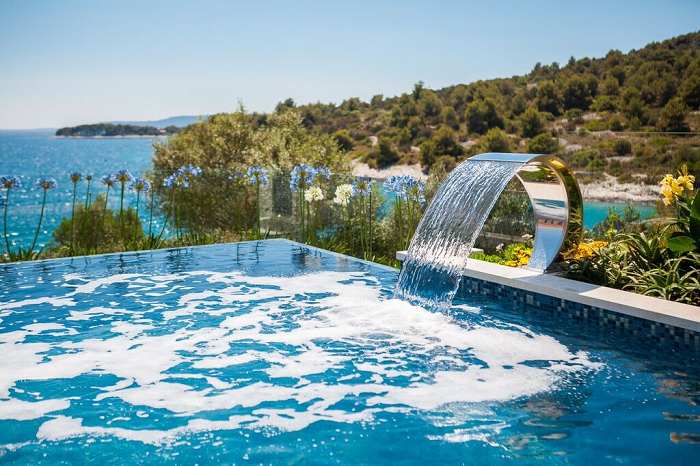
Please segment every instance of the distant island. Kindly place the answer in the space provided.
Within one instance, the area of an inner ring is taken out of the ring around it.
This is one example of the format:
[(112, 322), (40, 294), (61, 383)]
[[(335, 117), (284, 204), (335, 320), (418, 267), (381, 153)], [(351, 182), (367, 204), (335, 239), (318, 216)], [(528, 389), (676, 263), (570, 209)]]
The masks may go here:
[(56, 137), (84, 137), (88, 138), (103, 137), (150, 137), (167, 136), (179, 133), (183, 128), (175, 126), (170, 126), (163, 128), (158, 128), (154, 126), (142, 126), (126, 124), (118, 124), (100, 123), (98, 124), (91, 124), (60, 128), (55, 133)]

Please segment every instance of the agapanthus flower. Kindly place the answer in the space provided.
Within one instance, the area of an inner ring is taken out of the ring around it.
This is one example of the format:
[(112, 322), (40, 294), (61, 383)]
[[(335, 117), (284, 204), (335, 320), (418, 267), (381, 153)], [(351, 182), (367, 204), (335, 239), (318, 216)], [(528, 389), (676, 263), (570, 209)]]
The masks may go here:
[(83, 179), (83, 175), (81, 173), (77, 172), (70, 172), (69, 175), (70, 180), (72, 183), (76, 183), (82, 180)]
[(243, 173), (239, 172), (237, 172), (230, 174), (228, 177), (229, 180), (233, 182), (239, 181), (245, 178), (245, 176)]
[(93, 178), (93, 174), (89, 173), (90, 174), (86, 174), (85, 178), (87, 181), (91, 181)]
[(0, 184), (2, 189), (8, 189), (6, 190), (15, 189), (20, 189), (22, 185), (19, 177), (12, 175), (5, 175), (0, 177)]
[(167, 177), (164, 181), (164, 186), (170, 188), (175, 187), (179, 187), (187, 189), (190, 186), (189, 181), (185, 175), (179, 172), (177, 172)]
[(342, 184), (337, 187), (335, 192), (335, 196), (333, 200), (334, 203), (342, 206), (346, 206), (349, 204), (350, 200), (353, 195), (353, 185), (349, 184)]
[(268, 186), (267, 170), (260, 166), (253, 166), (248, 169), (246, 174), (246, 178), (250, 181), (251, 184), (257, 185), (259, 184), (264, 186)]
[(324, 196), (322, 191), (320, 187), (310, 187), (305, 193), (304, 197), (307, 202), (320, 201), (324, 199)]
[(110, 188), (115, 186), (116, 182), (116, 180), (112, 177), (111, 173), (110, 175), (105, 175), (101, 177), (101, 182), (106, 186)]
[(356, 178), (353, 184), (353, 196), (369, 196), (371, 192), (372, 182), (371, 178), (364, 177)]
[(200, 167), (199, 166), (185, 165), (184, 165), (177, 171), (181, 174), (188, 178), (195, 178), (202, 175), (202, 171)]
[(394, 194), (398, 197), (402, 197), (406, 195), (406, 186), (407, 178), (411, 178), (411, 177), (396, 175), (391, 177), (384, 181), (383, 186), (385, 192)]
[(290, 187), (293, 192), (296, 192), (300, 189), (309, 189), (312, 185), (315, 174), (315, 169), (307, 164), (301, 164), (294, 167), (291, 173)]
[(111, 175), (114, 180), (123, 184), (133, 182), (134, 178), (130, 172), (128, 171), (130, 170), (122, 169), (116, 171)]
[(35, 183), (35, 187), (38, 188), (42, 189), (45, 191), (52, 189), (54, 189), (58, 187), (58, 185), (57, 181), (53, 178), (38, 178)]
[(426, 203), (425, 195), (425, 191), (426, 187), (424, 182), (421, 181), (409, 176), (405, 181), (405, 195), (408, 200), (416, 202), (422, 205)]
[(146, 193), (151, 189), (151, 184), (149, 180), (144, 178), (137, 178), (129, 184), (129, 189), (138, 192), (142, 192)]
[(332, 172), (329, 167), (323, 166), (319, 166), (314, 169), (314, 175), (317, 175), (322, 176), (329, 180), (332, 176)]

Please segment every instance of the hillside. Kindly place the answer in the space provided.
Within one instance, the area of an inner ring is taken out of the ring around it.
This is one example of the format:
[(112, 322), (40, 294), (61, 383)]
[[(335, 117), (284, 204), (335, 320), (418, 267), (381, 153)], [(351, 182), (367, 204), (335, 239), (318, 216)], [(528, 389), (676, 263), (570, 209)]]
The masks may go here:
[(100, 123), (96, 124), (81, 125), (73, 127), (67, 127), (58, 129), (55, 134), (58, 137), (141, 137), (164, 136), (178, 133), (182, 128), (171, 126), (161, 129), (151, 126), (140, 126), (125, 124), (114, 124)]
[(154, 127), (160, 129), (164, 129), (171, 126), (183, 128), (197, 122), (200, 118), (204, 118), (206, 117), (184, 115), (186, 116), (179, 116), (171, 117), (159, 120), (141, 121), (111, 121), (105, 123), (119, 125), (148, 126)]
[[(294, 106), (302, 113), (305, 126), (314, 132), (333, 134), (341, 148), (373, 167), (385, 167), (400, 163), (420, 163), (426, 171), (438, 163), (449, 169), (468, 156), (485, 151), (510, 151), (558, 154), (574, 167), (584, 182), (611, 180), (619, 182), (657, 183), (659, 176), (686, 162), (694, 174), (700, 175), (700, 65), (700, 31), (624, 53), (612, 50), (603, 58), (571, 58), (566, 65), (537, 63), (529, 74), (503, 79), (493, 79), (432, 90), (419, 81), (412, 91), (396, 97), (374, 96), (368, 103), (352, 97), (338, 105), (320, 103), (298, 106), (290, 99), (277, 105), (278, 112)], [(256, 115), (255, 122), (264, 126), (266, 115)]]

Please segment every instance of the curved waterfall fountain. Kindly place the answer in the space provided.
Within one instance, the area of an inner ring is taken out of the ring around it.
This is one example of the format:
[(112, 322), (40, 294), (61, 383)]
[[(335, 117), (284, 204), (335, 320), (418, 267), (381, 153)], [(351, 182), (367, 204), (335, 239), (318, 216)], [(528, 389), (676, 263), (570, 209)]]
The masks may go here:
[(486, 153), (472, 157), (457, 167), (442, 184), (425, 213), (413, 237), (394, 292), (394, 296), (425, 306), (444, 310), (449, 307), (458, 287), (473, 245), (499, 196), (513, 177), (517, 177), (524, 187), (531, 201), (536, 221), (533, 252), (527, 268), (543, 272), (549, 268), (562, 252), (568, 252), (576, 248), (581, 238), (583, 221), (581, 193), (573, 174), (560, 158), (548, 155)]

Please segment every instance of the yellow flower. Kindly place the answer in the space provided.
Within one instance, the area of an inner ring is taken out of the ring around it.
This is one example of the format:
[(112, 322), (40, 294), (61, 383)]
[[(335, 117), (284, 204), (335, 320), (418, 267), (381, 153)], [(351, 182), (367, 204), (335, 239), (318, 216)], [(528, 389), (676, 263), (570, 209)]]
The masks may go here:
[(509, 260), (505, 262), (504, 265), (511, 267), (517, 267), (518, 265), (516, 261), (512, 260)]
[(670, 174), (667, 174), (660, 183), (661, 189), (661, 194), (664, 196), (663, 201), (665, 205), (669, 205), (674, 202), (676, 198), (683, 195), (684, 190), (692, 191), (694, 188), (695, 177), (688, 174), (688, 170), (686, 165), (684, 164), (678, 172), (679, 177), (675, 178)]

